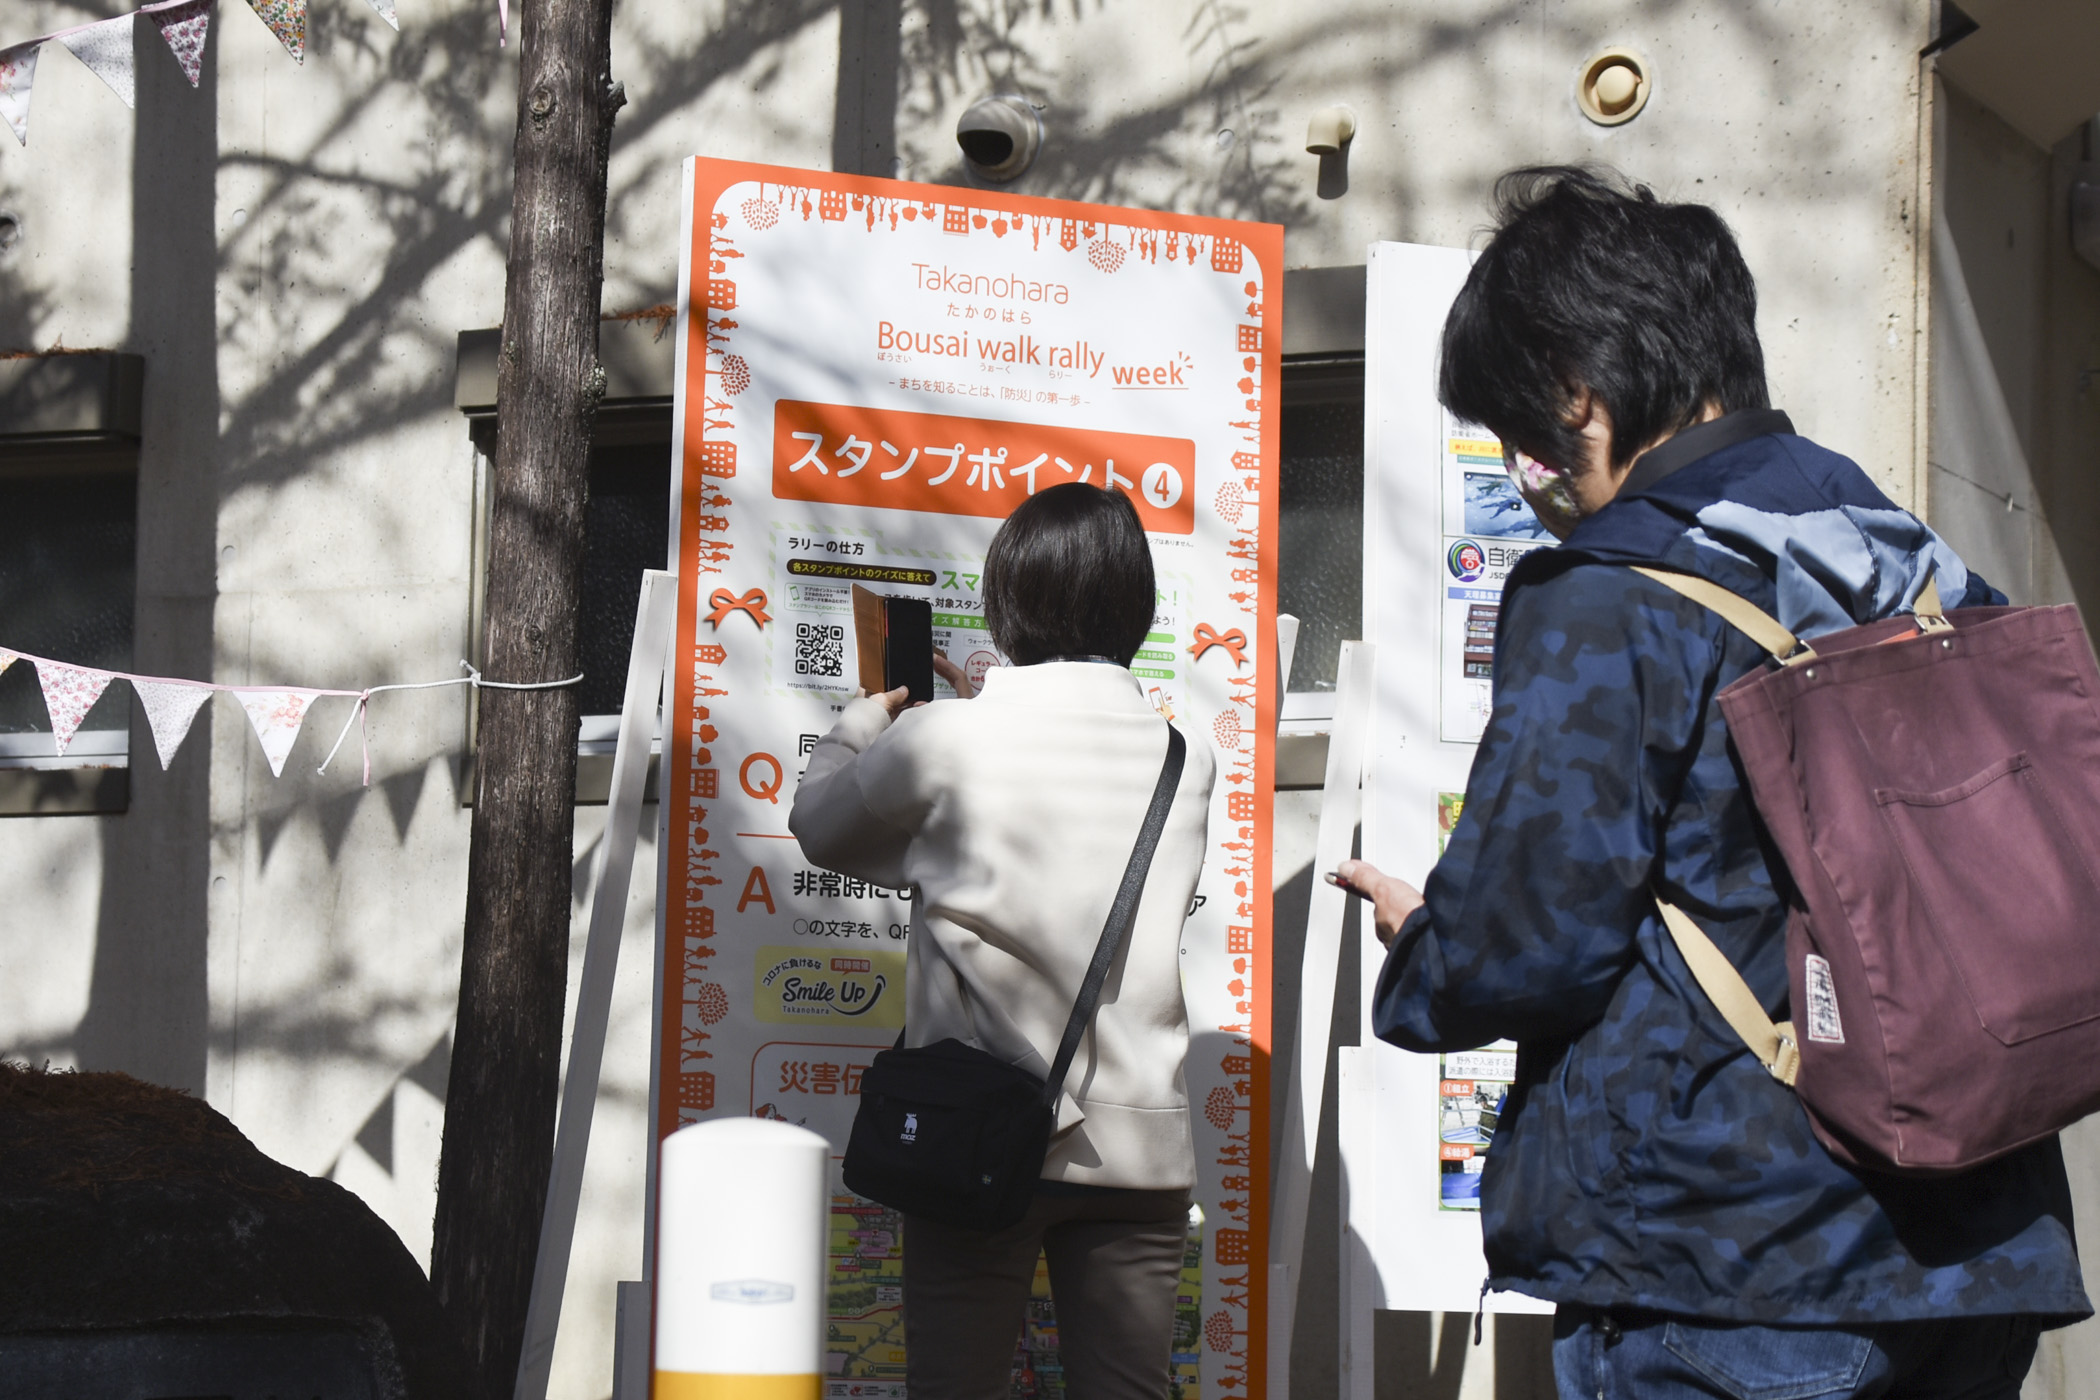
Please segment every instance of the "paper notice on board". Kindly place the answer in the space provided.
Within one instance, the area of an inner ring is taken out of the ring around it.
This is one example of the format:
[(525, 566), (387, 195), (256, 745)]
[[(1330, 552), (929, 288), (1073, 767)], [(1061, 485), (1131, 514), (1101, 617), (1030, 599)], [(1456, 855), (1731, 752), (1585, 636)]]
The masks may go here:
[(1441, 705), (1440, 737), (1447, 742), (1478, 743), (1492, 707), (1493, 651), (1503, 583), (1524, 554), (1553, 543), (1504, 470), (1501, 442), (1485, 430), (1444, 415), (1439, 447), (1444, 543), (1444, 570), (1439, 662)]
[[(1479, 1210), (1481, 1174), (1515, 1071), (1515, 1042), (1504, 1040), (1476, 1050), (1441, 1054), (1438, 1106), (1438, 1206), (1445, 1210)], [(1464, 810), (1463, 792), (1437, 792), (1437, 840), (1439, 856), (1444, 852)]]
[(1481, 1174), (1515, 1074), (1516, 1050), (1514, 1042), (1500, 1041), (1481, 1049), (1441, 1055), (1438, 1109), (1439, 1208), (1449, 1210), (1479, 1210)]

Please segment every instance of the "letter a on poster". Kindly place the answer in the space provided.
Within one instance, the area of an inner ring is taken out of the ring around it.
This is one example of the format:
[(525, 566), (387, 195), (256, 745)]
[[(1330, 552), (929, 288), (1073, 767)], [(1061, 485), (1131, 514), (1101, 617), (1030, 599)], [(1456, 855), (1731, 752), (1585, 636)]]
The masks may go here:
[[(1270, 799), (1278, 683), (1274, 639), (1282, 233), (1277, 227), (708, 160), (687, 162), (679, 303), (674, 530), (681, 597), (665, 739), (664, 935), (656, 1100), (658, 1136), (713, 1115), (760, 1115), (810, 1127), (843, 1153), (865, 1068), (902, 1027), (910, 895), (813, 867), (788, 832), (787, 814), (808, 755), (854, 692), (853, 585), (930, 603), (937, 646), (974, 676), (1005, 663), (984, 624), (982, 564), (993, 533), (1018, 503), (1054, 485), (1079, 481), (1129, 494), (1150, 537), (1159, 589), (1154, 626), (1131, 668), (1156, 708), (1218, 754), (1207, 862), (1183, 942), (1198, 1180), (1173, 1345), (1174, 1392), (1180, 1399), (1261, 1393), (1268, 1145)], [(843, 1192), (833, 1198), (826, 1395), (903, 1400), (902, 1223), (893, 1211)], [(1053, 1306), (1040, 1287), (1018, 1346), (1041, 1383), (1059, 1368)]]

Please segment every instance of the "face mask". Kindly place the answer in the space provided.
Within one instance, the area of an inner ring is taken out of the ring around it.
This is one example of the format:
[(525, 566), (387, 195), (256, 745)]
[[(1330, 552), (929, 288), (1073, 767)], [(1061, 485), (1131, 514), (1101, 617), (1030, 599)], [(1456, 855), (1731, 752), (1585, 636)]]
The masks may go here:
[(1504, 446), (1505, 469), (1513, 484), (1550, 532), (1563, 539), (1581, 521), (1583, 512), (1573, 493), (1571, 477), (1564, 470), (1544, 463), (1513, 447)]

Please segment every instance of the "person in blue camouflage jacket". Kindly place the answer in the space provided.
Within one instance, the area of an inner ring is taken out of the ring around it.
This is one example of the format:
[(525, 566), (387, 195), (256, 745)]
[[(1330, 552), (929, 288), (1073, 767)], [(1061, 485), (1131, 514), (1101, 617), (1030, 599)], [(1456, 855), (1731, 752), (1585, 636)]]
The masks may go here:
[(1374, 1024), (1382, 1039), (1424, 1053), (1516, 1040), (1519, 1066), (1481, 1184), (1489, 1284), (1558, 1303), (1553, 1360), (1562, 1397), (1926, 1397), (1963, 1400), (2016, 1396), (2042, 1329), (2087, 1317), (2064, 1166), (2054, 1138), (1956, 1178), (1901, 1179), (1848, 1169), (1818, 1143), (1796, 1098), (1764, 1070), (1707, 999), (1659, 922), (1656, 893), (1683, 907), (1726, 953), (1776, 1019), (1787, 1014), (1785, 871), (1754, 810), (1713, 696), (1767, 658), (1713, 613), (1623, 566), (1643, 563), (1703, 576), (1744, 595), (1805, 639), (1908, 610), (1930, 576), (1951, 607), (2004, 602), (1931, 529), (1889, 500), (1854, 462), (1802, 438), (1767, 399), (1752, 278), (1725, 224), (1705, 206), (1665, 204), (1605, 171), (1515, 171), (1498, 185), (1499, 229), (1474, 266), (1445, 327), (1439, 397), (1452, 412), (1500, 435), (1518, 488), (1561, 544), (1526, 557), (1506, 583), (1494, 655), (1494, 703), (1449, 846), (1420, 891), (1357, 861), (1340, 874), (1371, 901), (1388, 953), (1375, 993)]

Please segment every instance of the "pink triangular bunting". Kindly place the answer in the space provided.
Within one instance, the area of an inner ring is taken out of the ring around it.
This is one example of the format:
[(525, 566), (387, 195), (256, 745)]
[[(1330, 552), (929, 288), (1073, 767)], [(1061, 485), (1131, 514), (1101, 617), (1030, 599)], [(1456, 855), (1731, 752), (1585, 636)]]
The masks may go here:
[(281, 776), (283, 765), (297, 737), (307, 710), (318, 692), (285, 689), (260, 691), (242, 690), (237, 693), (270, 764), (273, 776)]
[(307, 19), (307, 0), (247, 0), (251, 8), (268, 26), (294, 60), (303, 64)]
[(18, 45), (0, 51), (0, 117), (4, 117), (20, 143), (26, 146), (28, 112), (40, 41)]
[(170, 681), (133, 679), (132, 685), (146, 716), (163, 769), (167, 769), (189, 730), (196, 714), (213, 692), (209, 687)]
[(35, 665), (47, 708), (58, 753), (62, 756), (87, 714), (114, 678), (110, 672), (37, 659)]
[(21, 659), (19, 654), (5, 648), (0, 648), (0, 673), (4, 673), (15, 661)]
[(135, 107), (135, 78), (132, 16), (128, 14), (54, 36), (100, 78), (129, 107)]
[(192, 87), (199, 86), (203, 53), (207, 42), (211, 0), (182, 0), (174, 5), (149, 7), (145, 11), (173, 53)]
[(399, 26), (397, 17), (395, 0), (367, 0), (382, 19), (398, 32)]

